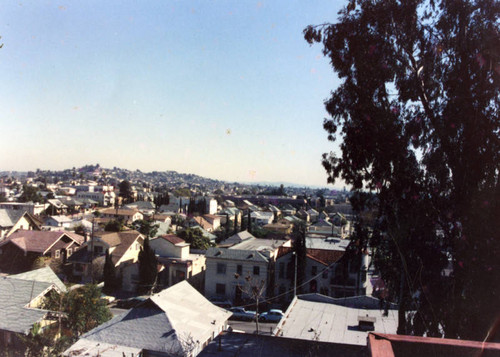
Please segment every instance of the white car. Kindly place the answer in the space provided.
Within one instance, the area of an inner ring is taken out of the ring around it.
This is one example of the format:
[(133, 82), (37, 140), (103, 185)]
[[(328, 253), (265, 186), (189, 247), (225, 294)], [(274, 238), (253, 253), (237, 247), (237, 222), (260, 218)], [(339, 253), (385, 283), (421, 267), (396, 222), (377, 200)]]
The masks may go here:
[(259, 321), (268, 322), (277, 322), (281, 320), (284, 315), (282, 311), (283, 310), (273, 309), (272, 309), (267, 312), (263, 313), (259, 316)]

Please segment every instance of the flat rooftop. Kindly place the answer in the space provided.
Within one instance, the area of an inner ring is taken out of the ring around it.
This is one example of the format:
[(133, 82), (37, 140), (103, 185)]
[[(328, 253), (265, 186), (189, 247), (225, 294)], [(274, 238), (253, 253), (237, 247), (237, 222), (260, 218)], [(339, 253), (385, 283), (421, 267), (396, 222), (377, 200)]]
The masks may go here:
[(332, 250), (336, 250), (345, 251), (347, 247), (351, 241), (347, 239), (342, 239), (338, 237), (327, 237), (316, 235), (310, 234), (306, 236), (306, 247), (310, 249)]
[(396, 334), (398, 322), (398, 312), (393, 306), (388, 311), (388, 316), (384, 316), (384, 311), (378, 308), (378, 299), (364, 296), (344, 299), (335, 299), (315, 294), (319, 297), (318, 301), (309, 301), (299, 296), (293, 301), (280, 322), (272, 334), (283, 337), (353, 345), (367, 345), (368, 331), (359, 328), (359, 317), (374, 319), (374, 331), (386, 334)]
[(254, 238), (250, 238), (243, 241), (228, 248), (228, 249), (251, 250), (255, 250), (259, 251), (266, 250), (275, 250), (289, 241), (285, 240), (268, 239)]

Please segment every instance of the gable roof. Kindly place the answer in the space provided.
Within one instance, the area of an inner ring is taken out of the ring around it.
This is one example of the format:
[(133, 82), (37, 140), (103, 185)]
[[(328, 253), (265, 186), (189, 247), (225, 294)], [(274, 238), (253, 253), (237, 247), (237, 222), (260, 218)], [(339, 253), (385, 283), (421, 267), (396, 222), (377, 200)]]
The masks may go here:
[(204, 218), (200, 216), (197, 216), (192, 218), (194, 221), (204, 229), (213, 229), (213, 225)]
[(1, 246), (10, 242), (11, 243), (17, 246), (24, 251), (29, 252), (44, 253), (63, 237), (66, 236), (79, 245), (83, 244), (84, 237), (72, 232), (52, 231), (18, 230), (2, 241), (0, 245)]
[(57, 222), (58, 223), (70, 223), (74, 221), (69, 217), (64, 215), (55, 215), (53, 216), (49, 216), (47, 220), (49, 220), (51, 219)]
[(6, 276), (9, 278), (12, 278), (24, 280), (28, 280), (40, 282), (44, 282), (53, 284), (61, 291), (66, 292), (66, 287), (64, 284), (54, 272), (51, 268), (47, 266), (42, 268), (18, 274)]
[(227, 320), (231, 313), (214, 305), (204, 297), (185, 280), (153, 295), (143, 303), (123, 314), (118, 316), (83, 335), (82, 338), (88, 341), (95, 341), (152, 351), (169, 353), (182, 351), (183, 343), (189, 338), (202, 343), (212, 337), (212, 333), (217, 333)]
[(30, 221), (33, 226), (36, 230), (41, 230), (42, 222), (38, 219), (26, 211), (19, 210), (5, 209), (0, 209), (0, 227), (9, 228), (13, 227), (16, 223), (24, 217), (29, 221)]
[(0, 209), (0, 227), (9, 228), (14, 226), (17, 221), (25, 214), (25, 211), (8, 209)]
[(113, 263), (116, 263), (121, 259), (124, 254), (137, 239), (142, 236), (139, 232), (134, 230), (118, 232), (106, 232), (100, 235), (99, 239), (105, 242), (111, 247), (115, 247), (115, 249), (111, 252), (111, 256)]
[(311, 249), (307, 249), (307, 256), (320, 262), (324, 264), (325, 265), (330, 265), (334, 263), (335, 263), (342, 258), (345, 252), (346, 251), (332, 250)]
[(171, 234), (167, 234), (169, 235), (164, 235), (157, 237), (167, 241), (174, 245), (185, 245), (186, 241), (179, 237), (176, 237), (178, 236)]
[(323, 219), (320, 219), (320, 220), (311, 226), (314, 227), (331, 227), (332, 225), (333, 224)]
[(225, 245), (233, 245), (241, 242), (248, 239), (255, 238), (251, 233), (246, 230), (239, 232), (231, 236), (222, 242)]
[(207, 250), (206, 254), (206, 258), (211, 258), (229, 260), (236, 260), (258, 262), (263, 262), (267, 263), (269, 261), (268, 258), (258, 251), (254, 250), (242, 250), (238, 249), (218, 248), (211, 247)]
[(112, 215), (116, 215), (120, 216), (121, 215), (128, 216), (132, 216), (138, 213), (140, 213), (141, 212), (135, 209), (124, 209), (122, 208), (117, 210), (114, 208), (108, 208), (100, 211), (101, 214)]
[(34, 323), (38, 322), (44, 318), (48, 311), (29, 307), (30, 303), (39, 296), (43, 295), (52, 289), (56, 289), (54, 285), (50, 283), (31, 280), (18, 279), (10, 277), (0, 277), (0, 330), (4, 330), (23, 334), (27, 335), (32, 327)]

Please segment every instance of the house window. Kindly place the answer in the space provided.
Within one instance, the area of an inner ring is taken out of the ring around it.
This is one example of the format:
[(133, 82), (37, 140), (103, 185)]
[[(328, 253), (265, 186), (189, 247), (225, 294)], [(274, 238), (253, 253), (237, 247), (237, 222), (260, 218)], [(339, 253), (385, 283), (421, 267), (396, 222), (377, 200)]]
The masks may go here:
[(218, 295), (225, 296), (225, 284), (221, 284), (217, 283), (216, 286), (216, 294)]
[(253, 269), (253, 275), (260, 275), (260, 267), (258, 266), (254, 266)]
[(226, 264), (222, 263), (217, 263), (217, 274), (226, 274)]
[(60, 258), (60, 250), (56, 250), (55, 253), (55, 257), (56, 259)]
[(317, 266), (312, 266), (312, 268), (311, 272), (313, 276), (317, 275)]
[(67, 251), (67, 255), (68, 257), (71, 256), (72, 252), (72, 248), (68, 248)]
[(328, 269), (324, 269), (322, 273), (322, 277), (323, 279), (327, 279), (328, 277)]
[(94, 248), (94, 252), (95, 254), (99, 254), (103, 253), (103, 247), (101, 246), (95, 246)]
[(242, 274), (242, 265), (237, 265), (237, 274), (241, 276)]
[(279, 278), (284, 278), (285, 274), (285, 263), (281, 262), (279, 264), (279, 268), (278, 270), (279, 274)]

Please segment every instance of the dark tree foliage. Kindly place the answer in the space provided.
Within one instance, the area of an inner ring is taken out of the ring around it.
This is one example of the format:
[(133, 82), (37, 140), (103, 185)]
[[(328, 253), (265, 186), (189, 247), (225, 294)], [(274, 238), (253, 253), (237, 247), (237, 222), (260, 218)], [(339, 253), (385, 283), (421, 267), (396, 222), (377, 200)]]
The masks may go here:
[(176, 234), (190, 244), (190, 248), (195, 249), (203, 250), (207, 250), (212, 245), (209, 238), (204, 236), (202, 231), (198, 228), (188, 228)]
[(169, 193), (167, 192), (162, 192), (158, 193), (154, 198), (154, 203), (157, 208), (158, 208), (163, 205), (168, 205), (170, 202)]
[(31, 186), (27, 185), (23, 185), (22, 192), (18, 199), (19, 202), (30, 202), (39, 203), (45, 201), (39, 192), (39, 188)]
[(238, 233), (239, 232), (239, 228), (238, 215), (239, 214), (235, 213), (234, 220), (234, 228), (233, 235)]
[(118, 220), (114, 219), (106, 223), (104, 227), (105, 231), (112, 232), (119, 232), (124, 230), (124, 225), (122, 220)]
[[(400, 303), (400, 333), (439, 335), (443, 329), (446, 336), (483, 340), (500, 312), (499, 298), (499, 246), (500, 188), (499, 179), (500, 147), (499, 93), (500, 77), (500, 7), (498, 1), (490, 0), (405, 1), (383, 0), (350, 0), (346, 8), (341, 11), (337, 23), (306, 27), (303, 34), (309, 43), (322, 42), (324, 53), (342, 82), (325, 103), (330, 117), (323, 121), (329, 140), (334, 141), (337, 135), (342, 138), (340, 155), (332, 152), (323, 156), (323, 164), (329, 175), (328, 182), (341, 178), (356, 191), (367, 189), (378, 192), (378, 211), (376, 243), (377, 248), (376, 263), (391, 293)], [(452, 264), (451, 277), (445, 277), (441, 274), (449, 259)], [(407, 320), (405, 312), (411, 310), (417, 313)]]
[(119, 196), (123, 198), (123, 203), (129, 203), (133, 202), (133, 198), (132, 189), (129, 181), (127, 180), (123, 180), (123, 181), (119, 183), (118, 188), (119, 186)]
[(139, 269), (139, 278), (140, 280), (138, 288), (138, 292), (145, 294), (153, 291), (156, 287), (158, 270), (157, 269), (157, 259), (154, 250), (150, 246), (149, 241), (149, 237), (146, 237), (138, 255)]
[[(301, 286), (305, 280), (305, 274), (307, 261), (306, 254), (307, 256), (306, 239), (306, 224), (301, 222), (293, 225), (292, 240), (292, 251), (297, 255), (297, 259), (293, 255), (292, 260), (291, 269), (293, 269), (294, 273), (289, 276), (292, 280), (292, 284), (294, 284), (295, 280), (295, 270), (297, 273), (297, 294), (302, 293), (303, 289)], [(295, 262), (297, 262), (297, 268), (295, 268)]]
[(108, 294), (114, 291), (117, 287), (117, 281), (115, 264), (112, 262), (112, 258), (110, 252), (109, 254), (109, 250), (106, 250), (105, 261), (103, 270), (104, 286), (103, 291), (107, 294)]
[(146, 220), (135, 220), (132, 225), (135, 229), (142, 234), (147, 237), (152, 238), (157, 234), (159, 226), (159, 224), (154, 224), (154, 222)]
[(52, 311), (62, 311), (67, 314), (67, 318), (62, 320), (63, 325), (62, 328), (70, 330), (75, 338), (77, 338), (84, 333), (111, 319), (112, 315), (106, 304), (106, 300), (101, 299), (101, 290), (95, 285), (89, 284), (60, 295), (54, 292), (49, 295), (44, 302), (43, 308)]

